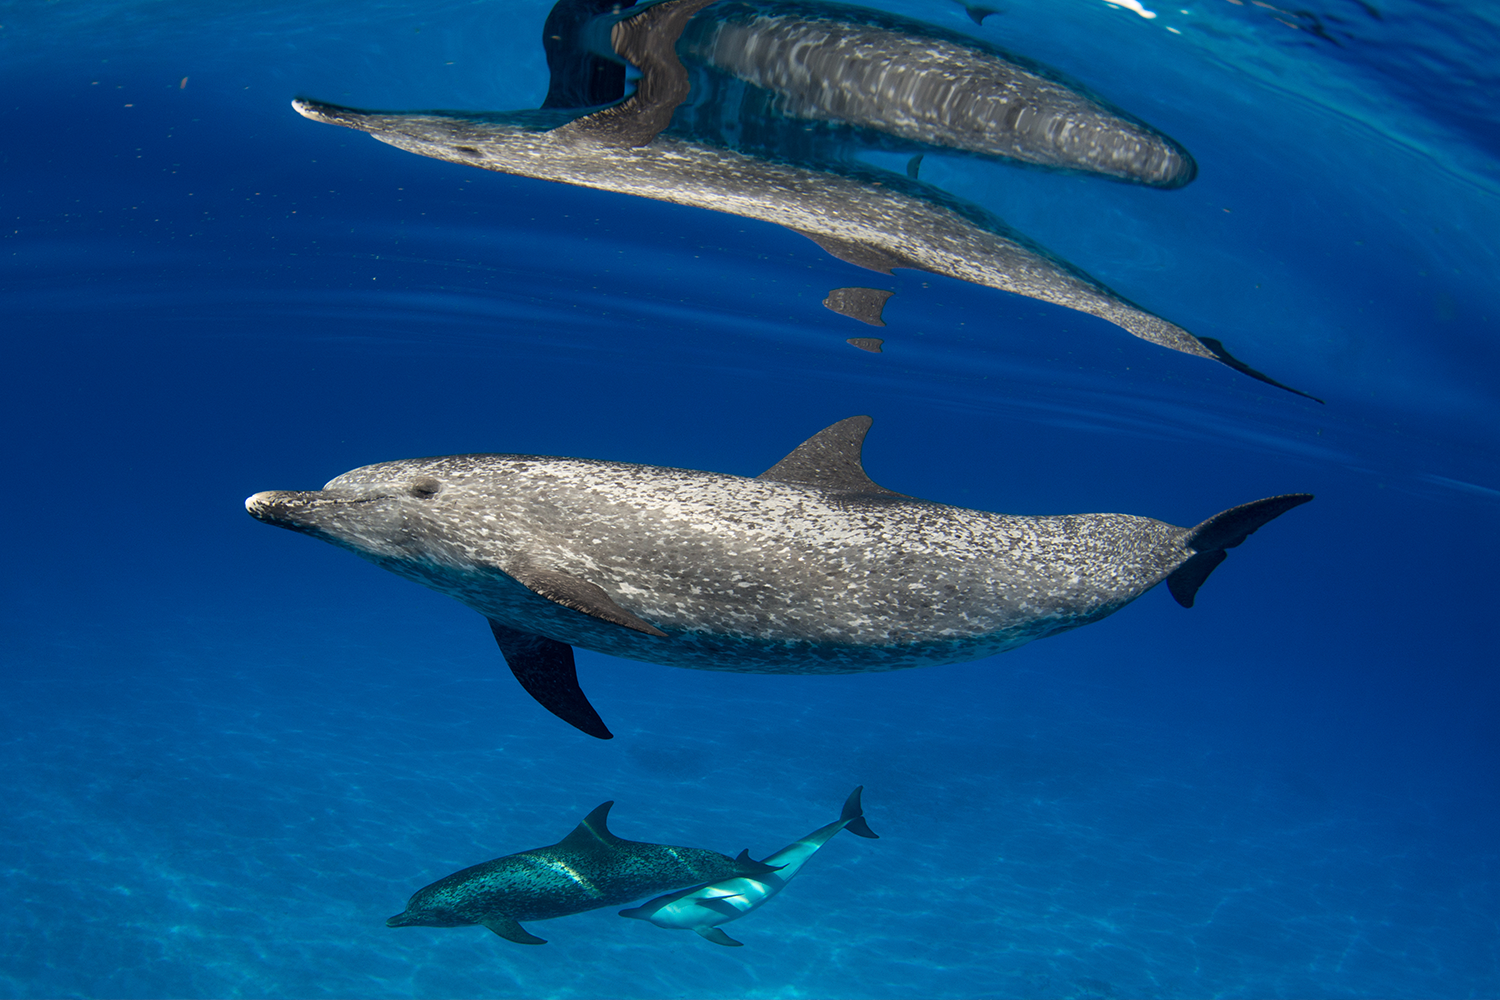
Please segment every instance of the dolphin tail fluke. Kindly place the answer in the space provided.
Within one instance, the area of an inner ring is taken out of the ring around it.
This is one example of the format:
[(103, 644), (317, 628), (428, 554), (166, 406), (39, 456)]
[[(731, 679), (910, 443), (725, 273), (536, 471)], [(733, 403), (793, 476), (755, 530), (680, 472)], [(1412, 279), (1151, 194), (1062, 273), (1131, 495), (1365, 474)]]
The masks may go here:
[(872, 831), (863, 817), (861, 802), (863, 786), (858, 786), (850, 795), (844, 804), (840, 820), (844, 825), (844, 829), (859, 836), (874, 839), (879, 839), (877, 834)]
[(1212, 572), (1227, 556), (1226, 550), (1237, 546), (1262, 526), (1289, 510), (1313, 499), (1312, 494), (1287, 494), (1259, 500), (1226, 510), (1191, 529), (1183, 544), (1195, 553), (1167, 577), (1168, 589), (1182, 607), (1192, 607), (1197, 590)]
[(694, 926), (694, 930), (705, 939), (716, 944), (731, 947), (742, 947), (743, 943), (730, 937), (718, 927)]

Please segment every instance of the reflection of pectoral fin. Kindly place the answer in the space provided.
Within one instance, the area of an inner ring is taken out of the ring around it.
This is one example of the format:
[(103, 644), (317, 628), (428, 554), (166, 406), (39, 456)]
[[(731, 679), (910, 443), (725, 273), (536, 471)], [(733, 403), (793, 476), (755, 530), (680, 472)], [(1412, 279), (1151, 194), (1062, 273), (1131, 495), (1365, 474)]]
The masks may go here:
[(831, 255), (854, 265), (884, 274), (891, 274), (894, 267), (923, 269), (920, 265), (883, 249), (867, 244), (800, 230), (794, 230), (815, 242)]
[(667, 634), (621, 607), (600, 588), (594, 584), (560, 571), (527, 567), (515, 569), (509, 574), (534, 593), (556, 603), (599, 619), (650, 635), (663, 637)]
[(1286, 385), (1254, 369), (1232, 356), (1218, 339), (1199, 336), (1198, 340), (1213, 353), (1218, 361), (1240, 372), (1263, 382), (1315, 401), (1321, 404), (1326, 401), (1310, 394)]
[(882, 327), (886, 325), (882, 316), (884, 306), (893, 293), (887, 290), (859, 287), (846, 287), (832, 290), (822, 303), (826, 308), (869, 325)]
[(675, 110), (687, 98), (690, 88), (688, 73), (675, 54), (675, 45), (691, 16), (716, 0), (666, 0), (620, 18), (610, 30), (610, 43), (617, 55), (636, 67), (642, 73), (635, 92), (621, 103), (576, 120), (553, 131), (558, 136), (574, 135), (611, 147), (646, 147), (670, 123)]
[[(572, 647), (559, 641), (513, 629), (490, 620), (491, 627), (503, 655), (519, 683), (543, 707), (582, 732), (600, 739), (609, 739), (613, 736), (579, 687)], [(519, 939), (496, 930), (497, 934), (515, 941)]]

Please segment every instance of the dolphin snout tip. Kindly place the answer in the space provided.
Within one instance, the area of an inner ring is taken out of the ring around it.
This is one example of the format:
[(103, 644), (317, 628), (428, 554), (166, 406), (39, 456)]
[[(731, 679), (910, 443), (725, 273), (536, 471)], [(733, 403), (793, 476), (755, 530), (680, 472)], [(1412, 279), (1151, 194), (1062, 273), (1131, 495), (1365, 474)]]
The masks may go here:
[(385, 922), (387, 927), (397, 927), (406, 926), (410, 922), (406, 911), (390, 917)]

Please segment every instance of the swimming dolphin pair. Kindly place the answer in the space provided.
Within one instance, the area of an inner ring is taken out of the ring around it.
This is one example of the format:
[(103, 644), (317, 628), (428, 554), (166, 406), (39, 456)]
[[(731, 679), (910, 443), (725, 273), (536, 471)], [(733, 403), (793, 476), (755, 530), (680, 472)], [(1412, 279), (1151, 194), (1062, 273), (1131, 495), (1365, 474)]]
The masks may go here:
[(578, 685), (572, 646), (623, 657), (697, 669), (774, 673), (843, 673), (887, 670), (978, 659), (1105, 618), (1163, 581), (1184, 607), (1231, 547), (1311, 495), (1289, 493), (1231, 508), (1191, 528), (1124, 514), (1025, 517), (970, 510), (904, 496), (876, 485), (863, 471), (860, 449), (871, 419), (861, 416), (841, 421), (816, 434), (757, 478), (585, 459), (498, 454), (463, 455), (385, 462), (346, 472), (320, 490), (259, 492), (246, 500), (247, 511), (259, 520), (331, 542), (404, 577), (454, 597), (486, 617), (504, 657), (522, 686), (548, 710), (591, 736), (612, 736)]
[(403, 912), (387, 919), (387, 926), (484, 926), (502, 938), (521, 944), (542, 944), (546, 941), (526, 931), (519, 922), (551, 919), (636, 900), (651, 894), (704, 882), (743, 877), (764, 877), (775, 871), (771, 865), (751, 860), (745, 850), (736, 859), (710, 850), (627, 841), (607, 830), (607, 815), (614, 802), (605, 802), (593, 810), (568, 836), (556, 844), (513, 854), (463, 869), (415, 892)]
[(496, 113), (375, 113), (298, 98), (292, 105), (308, 119), (359, 130), (407, 152), (496, 171), (708, 209), (781, 225), (805, 236), (839, 259), (883, 274), (901, 266), (939, 274), (1055, 304), (1104, 319), (1145, 340), (1184, 353), (1215, 360), (1263, 382), (1304, 395), (1238, 360), (1216, 339), (1201, 337), (1145, 310), (1014, 231), (989, 212), (910, 177), (855, 165), (805, 164), (752, 155), (666, 130), (690, 89), (689, 75), (673, 49), (689, 20), (713, 0), (670, 0), (624, 11), (610, 29), (612, 50), (642, 71), (636, 92), (622, 102), (582, 116), (558, 109)]
[(839, 819), (813, 832), (764, 859), (764, 864), (778, 868), (767, 874), (739, 876), (661, 896), (637, 907), (620, 911), (621, 916), (645, 920), (666, 929), (691, 929), (710, 942), (735, 948), (743, 945), (720, 929), (720, 925), (738, 919), (758, 908), (781, 891), (815, 853), (835, 835), (845, 829), (861, 837), (879, 839), (863, 818), (860, 785), (846, 800)]

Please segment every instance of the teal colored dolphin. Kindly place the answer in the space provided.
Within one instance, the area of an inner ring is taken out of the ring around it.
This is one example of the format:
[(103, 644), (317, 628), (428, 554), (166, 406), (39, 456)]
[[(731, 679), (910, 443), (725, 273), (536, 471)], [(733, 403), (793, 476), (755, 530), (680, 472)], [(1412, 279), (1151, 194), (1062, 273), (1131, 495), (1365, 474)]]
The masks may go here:
[(833, 836), (844, 829), (865, 838), (878, 838), (864, 820), (860, 801), (862, 790), (861, 785), (853, 791), (846, 801), (839, 819), (809, 834), (765, 859), (764, 864), (779, 867), (776, 871), (754, 876), (737, 876), (660, 896), (640, 906), (620, 911), (621, 916), (642, 919), (667, 929), (691, 929), (709, 941), (726, 946), (739, 947), (743, 943), (728, 936), (719, 926), (752, 912), (780, 892), (810, 858)]

